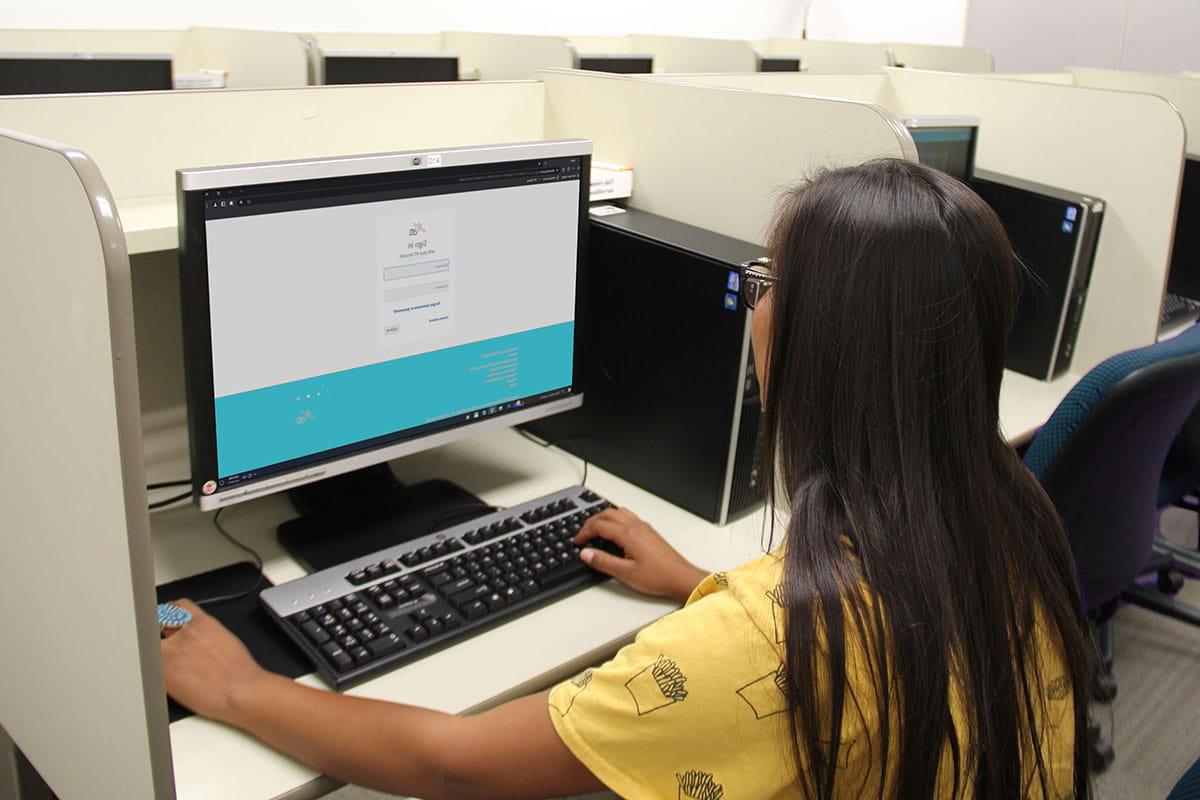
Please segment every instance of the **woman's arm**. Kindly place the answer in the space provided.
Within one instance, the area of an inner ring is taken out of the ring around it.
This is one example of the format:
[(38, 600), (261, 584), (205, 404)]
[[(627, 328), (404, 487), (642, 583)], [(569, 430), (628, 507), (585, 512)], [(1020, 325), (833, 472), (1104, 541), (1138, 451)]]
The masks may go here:
[(260, 669), (243, 645), (213, 618), (188, 601), (179, 602), (194, 614), (192, 621), (162, 643), (167, 692), (195, 712), (242, 729), (288, 755), (336, 778), (381, 790), (435, 800), (542, 798), (596, 791), (604, 786), (576, 759), (560, 739), (550, 719), (545, 692), (523, 698), (474, 716), (459, 716), (378, 701), (362, 699), (307, 687)]

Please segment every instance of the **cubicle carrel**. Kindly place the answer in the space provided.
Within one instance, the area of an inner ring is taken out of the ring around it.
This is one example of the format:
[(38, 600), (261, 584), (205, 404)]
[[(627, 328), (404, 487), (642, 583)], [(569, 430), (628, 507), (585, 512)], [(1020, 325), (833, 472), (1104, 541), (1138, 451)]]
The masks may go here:
[[(5, 538), (0, 596), (9, 610), (3, 630), (16, 640), (31, 625), (45, 632), (43, 659), (12, 662), (10, 684), (31, 689), (0, 696), (0, 721), (52, 789), (62, 797), (251, 798), (316, 796), (335, 784), (242, 734), (195, 716), (167, 725), (153, 609), (154, 585), (241, 559), (191, 505), (146, 514), (146, 482), (181, 478), (188, 466), (179, 372), (174, 172), (177, 168), (478, 143), (582, 136), (593, 140), (597, 159), (637, 165), (639, 207), (742, 238), (762, 241), (777, 190), (818, 168), (883, 156), (915, 158), (913, 142), (892, 114), (868, 103), (648, 83), (629, 78), (566, 71), (543, 74), (541, 82), (433, 84), (123, 95), (0, 98), (0, 126), (13, 132), (0, 133), (0, 169), (21, 179), (0, 185), (0, 252), (15, 269), (1, 301), (11, 326), (9, 374), (23, 389), (6, 399), (5, 440), (15, 454), (3, 491), (14, 534)], [(604, 658), (671, 607), (609, 583), (571, 597), (358, 687), (352, 693), (458, 712), (479, 709), (539, 688)], [(579, 461), (503, 430), (395, 462), (398, 478), (448, 476), (494, 505), (508, 506), (580, 481)], [(588, 486), (653, 523), (690, 559), (712, 569), (732, 566), (761, 551), (762, 513), (718, 529), (603, 471), (592, 469)], [(293, 513), (279, 495), (243, 504), (222, 519), (227, 528), (262, 552), (268, 579), (283, 582), (303, 572), (274, 542), (274, 527)], [(83, 626), (46, 599), (46, 564), (54, 563), (53, 586), (66, 586), (103, 625)], [(703, 139), (679, 139), (678, 119), (688, 119), (711, 134)], [(755, 117), (779, 120), (780, 128), (742, 124)], [(726, 158), (735, 141), (743, 157)], [(239, 123), (254, 118), (252, 136)]]
[(1112, 354), (1156, 341), (1172, 238), (1174, 211), (1179, 190), (1185, 134), (1178, 110), (1160, 97), (1148, 94), (980, 76), (891, 68), (875, 74), (843, 75), (827, 74), (692, 75), (640, 77), (638, 81), (726, 87), (765, 93), (798, 93), (848, 98), (877, 104), (903, 116), (925, 114), (964, 114), (982, 118), (975, 164), (988, 171), (1097, 196), (1106, 200), (1106, 214), (1070, 372), (1048, 383), (1006, 372), (1001, 399), (1001, 422), (1006, 435), (1014, 441), (1029, 439), (1083, 373)]

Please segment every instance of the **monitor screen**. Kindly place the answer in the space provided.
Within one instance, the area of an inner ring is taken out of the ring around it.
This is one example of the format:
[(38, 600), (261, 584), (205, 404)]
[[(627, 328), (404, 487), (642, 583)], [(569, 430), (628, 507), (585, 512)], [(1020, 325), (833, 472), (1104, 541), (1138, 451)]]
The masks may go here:
[(926, 118), (914, 117), (903, 119), (915, 143), (920, 163), (942, 171), (964, 182), (969, 181), (973, 173), (978, 126), (978, 120), (973, 118), (956, 121), (952, 118)]
[(181, 171), (181, 266), (186, 371), (195, 494), (204, 509), (363, 467), (460, 438), (479, 429), (512, 425), (579, 406), (583, 397), (577, 384), (590, 142), (568, 141)]
[(1168, 283), (1168, 292), (1200, 303), (1200, 157), (1189, 157), (1185, 159)]
[(151, 54), (27, 53), (0, 53), (0, 94), (82, 93), (155, 90), (168, 90), (172, 88), (172, 63), (170, 54)]
[(375, 53), (357, 52), (333, 52), (325, 51), (323, 59), (323, 84), (331, 85), (385, 83), (457, 81), (459, 77), (458, 57), (455, 53), (403, 52)]
[(761, 55), (759, 59), (759, 72), (799, 72), (801, 68), (801, 58), (797, 55)]
[(578, 68), (584, 70), (623, 74), (650, 74), (653, 70), (653, 59), (651, 55), (630, 53), (615, 53), (611, 54), (591, 53), (579, 54)]

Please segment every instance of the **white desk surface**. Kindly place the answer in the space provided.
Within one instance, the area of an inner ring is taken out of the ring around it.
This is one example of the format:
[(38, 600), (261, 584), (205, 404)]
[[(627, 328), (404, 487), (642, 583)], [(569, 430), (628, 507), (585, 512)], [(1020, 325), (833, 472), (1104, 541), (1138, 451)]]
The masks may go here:
[[(647, 599), (610, 581), (570, 596), (353, 689), (351, 694), (408, 703), (455, 713), (483, 708), (542, 688), (606, 659), (643, 627), (674, 608), (669, 601)], [(313, 784), (319, 774), (222, 725), (192, 716), (170, 726), (177, 792), (181, 800), (200, 798), (273, 798), (294, 791), (328, 791), (329, 784)], [(435, 477), (452, 479), (493, 505), (510, 506), (580, 482), (581, 462), (557, 449), (544, 449), (507, 428), (402, 460), (394, 465), (399, 478), (414, 481)], [(758, 512), (724, 528), (716, 527), (592, 466), (586, 485), (617, 504), (628, 507), (653, 525), (691, 561), (711, 571), (731, 567), (762, 554), (763, 512)], [(156, 581), (161, 583), (245, 558), (216, 534), (208, 515), (186, 506), (152, 514)], [(229, 508), (221, 519), (227, 530), (262, 553), (268, 578), (277, 583), (301, 576), (304, 571), (279, 548), (273, 535), (276, 525), (293, 515), (283, 496), (274, 496)], [(176, 424), (163, 430), (146, 430), (147, 463), (151, 482), (187, 476), (186, 440)], [(324, 685), (312, 674), (300, 680), (318, 686)]]

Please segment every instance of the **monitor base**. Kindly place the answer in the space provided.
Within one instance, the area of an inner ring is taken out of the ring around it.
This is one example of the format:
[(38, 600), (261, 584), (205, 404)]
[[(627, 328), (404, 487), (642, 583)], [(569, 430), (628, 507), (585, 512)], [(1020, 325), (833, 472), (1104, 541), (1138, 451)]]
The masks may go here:
[(385, 464), (294, 489), (289, 495), (300, 516), (281, 524), (277, 530), (278, 542), (309, 572), (315, 572), (489, 513), (493, 509), (474, 495), (450, 481), (435, 479), (408, 486), (398, 483)]

